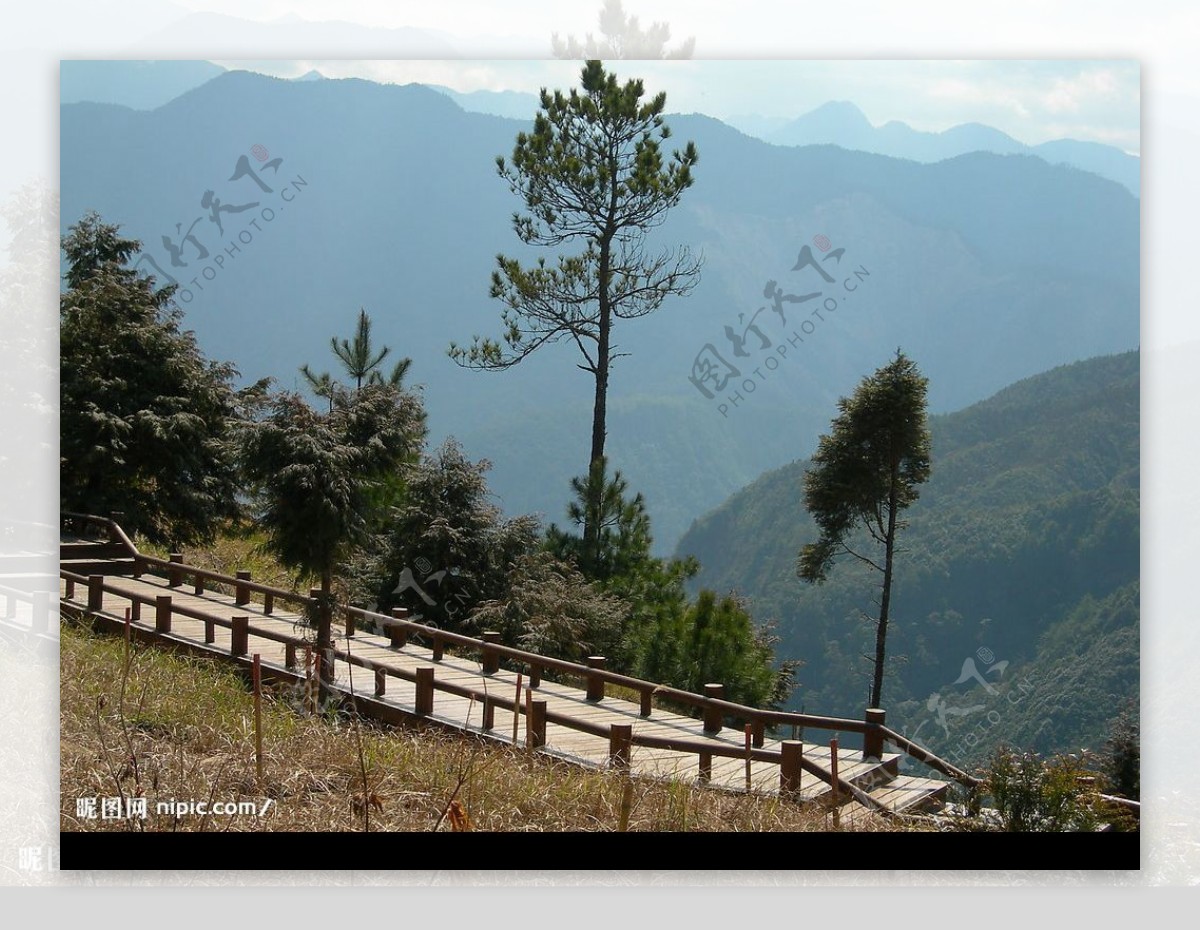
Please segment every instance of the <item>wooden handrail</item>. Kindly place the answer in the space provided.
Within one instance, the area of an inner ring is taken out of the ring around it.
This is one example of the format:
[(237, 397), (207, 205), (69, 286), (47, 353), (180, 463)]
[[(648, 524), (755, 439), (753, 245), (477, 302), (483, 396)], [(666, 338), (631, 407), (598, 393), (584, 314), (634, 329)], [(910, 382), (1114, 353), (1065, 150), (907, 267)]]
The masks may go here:
[(643, 692), (647, 692), (700, 709), (715, 708), (730, 716), (771, 723), (864, 734), (870, 726), (861, 720), (811, 715), (785, 711), (771, 711), (706, 696), (603, 669), (599, 669), (498, 644), (485, 644), (482, 640), (436, 628), (408, 619), (391, 617), (361, 608), (341, 606), (342, 611), (355, 617), (375, 621), (384, 629), (399, 625), (420, 636), (440, 638), (443, 642), (479, 651), (487, 648), (502, 657), (527, 665), (557, 670), (583, 678), (594, 676), (608, 683)]
[[(233, 626), (231, 619), (177, 603), (173, 600), (171, 606), (172, 613), (191, 619), (213, 624), (231, 630)], [(117, 595), (124, 599), (152, 607), (156, 606), (157, 599), (161, 594), (141, 594), (127, 590), (109, 583), (101, 583), (101, 591)], [(258, 638), (290, 645), (302, 646), (310, 644), (301, 637), (297, 637), (262, 628), (248, 627), (250, 634)], [(62, 570), (59, 576), (87, 587), (89, 583), (89, 578)], [(110, 614), (115, 619), (122, 619)]]
[(70, 512), (64, 512), (59, 516), (82, 521), (105, 528), (114, 542), (121, 544), (127, 549), (131, 557), (142, 564), (155, 566), (186, 576), (218, 582), (235, 588), (240, 587), (260, 594), (271, 595), (276, 599), (298, 604), (307, 608), (315, 605), (315, 599), (290, 590), (264, 584), (247, 579), (239, 579), (214, 570), (206, 569), (143, 553), (139, 550), (117, 522), (108, 517)]
[(288, 590), (246, 579), (240, 579), (212, 570), (175, 562), (155, 556), (145, 555), (138, 553), (135, 557), (143, 562), (175, 572), (181, 575), (219, 582), (230, 587), (242, 587), (257, 593), (273, 595), (276, 599), (290, 601), (309, 608), (315, 604), (316, 599)]
[(888, 727), (882, 726), (881, 730), (885, 740), (892, 743), (910, 756), (972, 789), (978, 788), (984, 782), (977, 778), (949, 763)]
[[(699, 694), (602, 669), (555, 658), (439, 629), (419, 622), (346, 605), (338, 605), (344, 616), (376, 622), (385, 632), (399, 625), (413, 635), (504, 658), (537, 670), (551, 669), (587, 680), (597, 680), (639, 692), (645, 698), (656, 695), (679, 704), (751, 721), (760, 726), (775, 725), (880, 736), (908, 755), (973, 790), (981, 785), (981, 781), (884, 725), (859, 720), (762, 709)], [(141, 553), (115, 520), (94, 515), (65, 512), (61, 516), (105, 527), (113, 540), (125, 546), (137, 562), (198, 579), (208, 580), (311, 608), (317, 604), (316, 599), (288, 590)], [(177, 610), (181, 615), (229, 626), (228, 621), (180, 606)], [(309, 644), (301, 638), (288, 638), (266, 631), (252, 631), (255, 636), (293, 644)], [(87, 585), (87, 577), (63, 571), (60, 577)], [(356, 657), (337, 649), (335, 654), (357, 665), (361, 664)], [(460, 696), (481, 698), (482, 694), (468, 691)], [(105, 591), (131, 596), (106, 586)], [(745, 751), (739, 748), (736, 754), (744, 759)], [(141, 598), (142, 603), (153, 603), (153, 599)]]

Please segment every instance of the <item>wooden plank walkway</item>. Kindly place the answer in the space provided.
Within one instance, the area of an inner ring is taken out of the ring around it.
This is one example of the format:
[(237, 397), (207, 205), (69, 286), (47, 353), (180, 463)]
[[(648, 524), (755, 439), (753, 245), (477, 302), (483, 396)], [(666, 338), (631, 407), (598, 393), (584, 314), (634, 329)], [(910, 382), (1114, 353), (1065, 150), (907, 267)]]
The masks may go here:
[[(517, 696), (518, 673), (504, 669), (485, 675), (479, 660), (447, 652), (435, 663), (431, 649), (412, 642), (395, 649), (387, 638), (360, 630), (349, 638), (335, 626), (335, 647), (371, 665), (367, 669), (338, 660), (333, 678), (335, 689), (392, 711), (394, 717), (417, 717), (416, 669), (433, 666), (436, 679), (510, 701)], [(167, 579), (152, 575), (137, 577), (108, 575), (104, 582), (120, 593), (104, 591), (102, 612), (119, 621), (131, 606), (130, 595), (150, 599), (169, 593), (173, 607), (202, 612), (229, 621), (235, 616), (249, 616), (248, 655), (259, 654), (265, 673), (287, 674), (285, 644), (256, 634), (269, 633), (295, 639), (307, 632), (298, 614), (276, 608), (268, 616), (259, 603), (236, 604), (232, 595), (210, 590), (194, 595), (191, 585), (169, 586)], [(611, 724), (631, 724), (634, 735), (680, 739), (743, 750), (744, 733), (726, 727), (717, 734), (706, 733), (700, 720), (655, 707), (651, 718), (641, 717), (639, 704), (614, 696), (590, 702), (582, 689), (544, 679), (534, 691), (535, 699), (545, 700), (548, 716), (563, 715), (607, 730)], [(433, 712), (420, 718), (508, 743), (512, 740), (513, 714), (507, 708), (496, 709), (494, 730), (484, 731), (482, 702), (435, 689)], [(548, 721), (542, 752), (576, 763), (601, 768), (609, 764), (609, 739)], [(634, 745), (631, 755), (631, 772), (637, 776), (696, 781), (700, 775), (699, 754)], [(215, 641), (205, 646), (206, 622), (172, 612), (171, 633), (158, 637), (230, 657), (233, 631), (214, 624)], [(879, 788), (895, 801), (911, 801), (913, 793), (929, 792), (927, 784), (904, 787), (876, 761), (862, 761), (858, 752), (844, 751), (838, 756), (840, 777), (857, 783), (877, 772), (892, 785)], [(709, 785), (735, 791), (746, 791), (746, 759), (713, 756)], [(757, 759), (750, 764), (751, 790), (765, 794), (779, 793), (779, 765)], [(804, 802), (828, 798), (830, 787), (812, 773), (803, 773), (798, 798)], [(140, 620), (133, 623), (141, 637), (155, 638), (154, 607), (142, 604)], [(804, 755), (827, 771), (830, 765), (830, 747), (805, 742)], [(65, 581), (60, 591), (64, 606), (83, 612), (87, 606), (87, 587), (76, 585), (73, 597), (67, 598)], [(374, 668), (388, 670), (385, 694), (376, 698)], [(522, 712), (517, 718), (517, 744), (525, 746), (527, 717)], [(778, 750), (780, 741), (766, 739), (763, 749)], [(883, 764), (899, 757), (886, 754)]]

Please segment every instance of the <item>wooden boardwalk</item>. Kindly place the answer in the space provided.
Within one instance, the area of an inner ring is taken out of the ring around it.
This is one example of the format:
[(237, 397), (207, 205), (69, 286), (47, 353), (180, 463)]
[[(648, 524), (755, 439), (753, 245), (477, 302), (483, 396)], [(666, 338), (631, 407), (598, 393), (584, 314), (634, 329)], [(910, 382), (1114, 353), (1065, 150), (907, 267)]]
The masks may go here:
[[(402, 646), (389, 637), (359, 629), (350, 636), (335, 623), (333, 690), (341, 698), (353, 698), (365, 714), (390, 722), (418, 719), (503, 742), (527, 743), (528, 699), (544, 703), (544, 717), (539, 751), (578, 764), (601, 768), (613, 764), (610, 727), (631, 726), (630, 771), (635, 776), (697, 781), (736, 792), (749, 789), (766, 795), (780, 793), (782, 740), (764, 737), (747, 760), (747, 734), (727, 727), (711, 733), (704, 721), (655, 706), (648, 717), (644, 704), (612, 694), (592, 700), (581, 686), (541, 679), (529, 690), (529, 676), (502, 667), (488, 674), (478, 656), (423, 645), (406, 636)], [(252, 656), (259, 655), (264, 678), (304, 691), (304, 649), (295, 645), (309, 632), (298, 613), (242, 599), (221, 591), (150, 574), (133, 577), (105, 573), (102, 598), (77, 582), (61, 581), (60, 596), (64, 613), (90, 617), (113, 632), (120, 633), (128, 615), (131, 634), (140, 639), (248, 665)], [(842, 750), (838, 759), (839, 784), (850, 783), (863, 791), (878, 810), (902, 811), (938, 803), (948, 787), (945, 781), (898, 775), (899, 753), (882, 753), (879, 759), (863, 759), (860, 751)], [(797, 801), (829, 803), (831, 796), (831, 746), (804, 742), (801, 749), (808, 770), (798, 775), (788, 794)], [(64, 539), (65, 573), (71, 578), (72, 565), (99, 570), (104, 563), (81, 557), (84, 540)], [(851, 819), (866, 813), (865, 805), (846, 796), (844, 788), (838, 799)], [(417, 677), (432, 674), (437, 687), (425, 691), (426, 706), (422, 709)], [(235, 642), (234, 617), (248, 617), (245, 644)], [(156, 599), (170, 596), (170, 616), (165, 625), (156, 612)], [(688, 751), (639, 744), (655, 740), (689, 744)], [(485, 704), (491, 704), (492, 727), (485, 726)]]

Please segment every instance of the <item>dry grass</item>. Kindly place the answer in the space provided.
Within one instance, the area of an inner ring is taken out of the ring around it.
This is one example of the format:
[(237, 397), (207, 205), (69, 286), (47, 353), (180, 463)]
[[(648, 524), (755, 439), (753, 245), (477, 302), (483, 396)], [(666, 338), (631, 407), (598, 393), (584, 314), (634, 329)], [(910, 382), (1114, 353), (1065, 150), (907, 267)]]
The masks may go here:
[[(213, 664), (135, 645), (127, 664), (124, 641), (99, 637), (64, 622), (61, 653), (61, 830), (363, 831), (416, 831), (468, 829), (491, 831), (610, 831), (622, 828), (643, 831), (815, 831), (831, 829), (827, 814), (778, 801), (697, 788), (692, 785), (624, 779), (620, 774), (588, 770), (431, 728), (390, 730), (331, 717), (303, 717), (281, 696), (263, 701), (264, 781), (256, 783), (253, 699), (241, 678)], [(147, 819), (86, 819), (77, 815), (76, 798), (146, 797)], [(211, 801), (273, 801), (264, 814), (210, 815), (157, 813), (156, 801)], [(888, 831), (898, 825), (871, 818), (857, 828)]]
[[(304, 593), (320, 581), (314, 576), (298, 574), (283, 567), (266, 545), (266, 535), (252, 526), (236, 526), (229, 524), (209, 545), (185, 547), (181, 550), (186, 564), (232, 576), (239, 570), (249, 570), (255, 582)], [(169, 554), (168, 548), (151, 543), (139, 535), (134, 535), (133, 542), (142, 553), (166, 559)]]

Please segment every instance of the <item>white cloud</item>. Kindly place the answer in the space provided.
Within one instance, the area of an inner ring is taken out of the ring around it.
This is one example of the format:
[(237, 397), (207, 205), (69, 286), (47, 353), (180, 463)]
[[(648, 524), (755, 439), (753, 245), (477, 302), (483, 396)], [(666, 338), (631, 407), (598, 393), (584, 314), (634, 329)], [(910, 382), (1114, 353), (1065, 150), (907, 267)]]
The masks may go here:
[(1085, 71), (1071, 78), (1057, 78), (1050, 90), (1042, 96), (1042, 107), (1051, 114), (1072, 113), (1078, 112), (1083, 106), (1119, 96), (1123, 90), (1115, 74), (1109, 69)]

